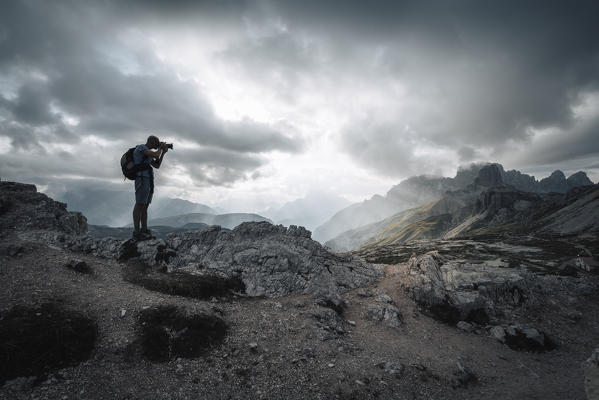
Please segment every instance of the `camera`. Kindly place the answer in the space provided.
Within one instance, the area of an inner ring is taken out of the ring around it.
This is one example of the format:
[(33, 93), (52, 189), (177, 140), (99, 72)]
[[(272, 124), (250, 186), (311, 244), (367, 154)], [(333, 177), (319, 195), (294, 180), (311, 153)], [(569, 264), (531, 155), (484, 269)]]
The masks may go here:
[(173, 144), (171, 143), (167, 143), (163, 142), (160, 144), (167, 145), (165, 146), (172, 150), (173, 148)]

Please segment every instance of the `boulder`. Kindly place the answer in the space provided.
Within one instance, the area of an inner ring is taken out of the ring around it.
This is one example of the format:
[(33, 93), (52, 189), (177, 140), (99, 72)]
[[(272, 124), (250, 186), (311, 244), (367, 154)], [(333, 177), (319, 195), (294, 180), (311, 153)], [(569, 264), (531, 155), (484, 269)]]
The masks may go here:
[(500, 326), (493, 326), (490, 331), (490, 335), (502, 343), (506, 344), (514, 350), (519, 350), (541, 352), (551, 350), (555, 348), (555, 345), (545, 333), (539, 331), (533, 327), (520, 325), (510, 325), (506, 327)]
[(490, 330), (490, 335), (502, 343), (506, 343), (506, 333), (505, 329), (501, 326), (493, 326)]
[(412, 257), (408, 263), (408, 270), (410, 278), (406, 286), (409, 296), (422, 306), (434, 317), (445, 322), (456, 324), (460, 321), (473, 322), (483, 325), (487, 323), (490, 316), (501, 315), (506, 308), (519, 306), (526, 300), (529, 294), (529, 285), (526, 272), (497, 267), (491, 264), (479, 263), (474, 264), (461, 259), (450, 259), (440, 255), (438, 251), (432, 251), (420, 256)]
[(476, 329), (474, 325), (465, 321), (459, 321), (456, 326), (459, 329), (468, 333), (471, 333), (475, 331)]
[(397, 328), (402, 326), (402, 316), (399, 310), (394, 305), (388, 304), (369, 304), (364, 316), (366, 319), (371, 320), (377, 322), (381, 322), (386, 325), (390, 327)]
[(585, 389), (588, 400), (599, 400), (599, 348), (595, 348), (589, 359), (582, 363), (584, 374), (584, 379)]

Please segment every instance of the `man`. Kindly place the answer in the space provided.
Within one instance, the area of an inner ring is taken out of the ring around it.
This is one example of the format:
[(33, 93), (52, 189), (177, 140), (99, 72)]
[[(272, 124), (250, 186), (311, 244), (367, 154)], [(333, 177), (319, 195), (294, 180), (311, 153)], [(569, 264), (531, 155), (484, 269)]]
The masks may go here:
[[(152, 135), (147, 138), (146, 144), (138, 145), (135, 149), (133, 155), (134, 164), (148, 164), (147, 169), (137, 172), (135, 180), (135, 196), (136, 202), (133, 211), (134, 230), (133, 235), (134, 239), (144, 240), (153, 238), (150, 231), (147, 227), (147, 209), (152, 200), (154, 189), (153, 168), (159, 169), (164, 156), (168, 150), (167, 143), (161, 143), (157, 137)], [(158, 149), (154, 151), (150, 149)]]

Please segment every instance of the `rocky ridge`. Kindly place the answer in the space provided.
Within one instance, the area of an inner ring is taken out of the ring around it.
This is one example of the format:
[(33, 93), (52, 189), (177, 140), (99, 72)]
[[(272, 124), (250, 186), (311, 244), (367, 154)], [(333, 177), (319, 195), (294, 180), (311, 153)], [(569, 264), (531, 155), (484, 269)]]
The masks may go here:
[(582, 170), (566, 178), (563, 172), (558, 170), (553, 172), (550, 176), (537, 181), (535, 177), (515, 170), (505, 171), (502, 165), (497, 163), (481, 163), (458, 169), (454, 178), (423, 176), (411, 177), (392, 187), (385, 196), (375, 195), (370, 199), (350, 206), (340, 211), (315, 230), (315, 239), (324, 242), (335, 239), (346, 232), (354, 231), (383, 220), (403, 211), (423, 206), (428, 203), (434, 202), (448, 195), (448, 192), (456, 192), (467, 188), (473, 184), (488, 187), (503, 184), (509, 185), (521, 191), (535, 193), (565, 193), (576, 187), (594, 184)]
[(166, 240), (158, 239), (139, 242), (114, 238), (96, 238), (87, 236), (87, 225), (85, 219), (80, 213), (66, 212), (66, 205), (55, 201), (42, 194), (36, 192), (35, 186), (3, 182), (0, 188), (4, 212), (1, 217), (4, 226), (16, 228), (22, 239), (43, 239), (54, 245), (95, 256), (120, 260), (138, 259), (155, 269), (163, 269), (170, 273), (184, 273), (200, 276), (211, 276), (244, 281), (246, 295), (274, 297), (298, 293), (335, 293), (342, 292), (371, 283), (382, 276), (381, 268), (366, 263), (351, 254), (334, 254), (310, 238), (311, 233), (303, 227), (275, 225), (267, 222), (245, 222), (230, 231), (216, 225), (199, 230), (167, 235)]
[(438, 201), (399, 213), (381, 221), (344, 233), (325, 244), (332, 248), (345, 251), (356, 249), (361, 246), (381, 246), (418, 239), (425, 239), (471, 237), (499, 232), (507, 234), (518, 234), (522, 232), (551, 232), (555, 234), (569, 234), (578, 232), (599, 230), (599, 212), (597, 198), (599, 191), (599, 185), (574, 187), (566, 193), (539, 193), (523, 191), (505, 182), (506, 174), (499, 164), (490, 164), (481, 168), (471, 184), (460, 190), (449, 191)]

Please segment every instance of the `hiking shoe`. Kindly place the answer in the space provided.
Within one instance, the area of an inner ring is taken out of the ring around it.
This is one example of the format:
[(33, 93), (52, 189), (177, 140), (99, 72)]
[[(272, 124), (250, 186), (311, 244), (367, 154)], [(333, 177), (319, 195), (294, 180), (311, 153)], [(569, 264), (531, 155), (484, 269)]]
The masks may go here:
[(141, 231), (141, 239), (143, 240), (147, 240), (154, 239), (156, 238), (152, 235), (150, 230), (146, 229)]
[(132, 237), (133, 239), (138, 240), (142, 238), (142, 232), (140, 231), (133, 231)]

